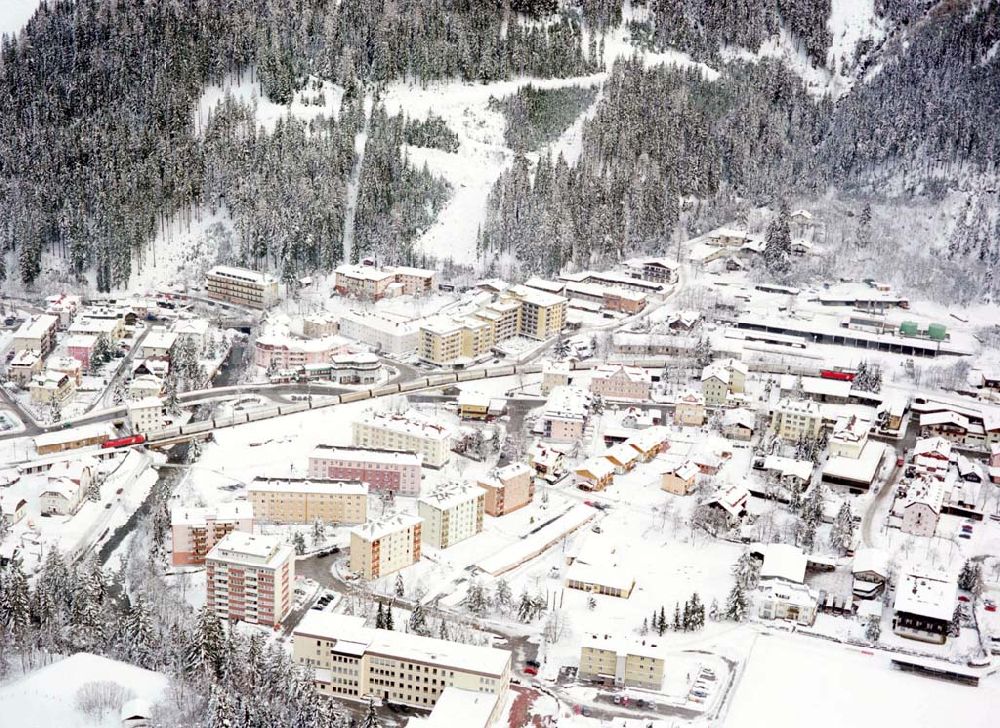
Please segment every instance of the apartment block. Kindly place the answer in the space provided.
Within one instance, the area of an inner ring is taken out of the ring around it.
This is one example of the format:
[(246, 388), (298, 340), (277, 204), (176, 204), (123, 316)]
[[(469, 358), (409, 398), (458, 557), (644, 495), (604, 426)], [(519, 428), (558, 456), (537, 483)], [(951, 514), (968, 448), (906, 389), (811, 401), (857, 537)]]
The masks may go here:
[(476, 316), (457, 318), (439, 316), (426, 321), (420, 326), (419, 335), (418, 354), (421, 360), (440, 365), (448, 365), (460, 362), (471, 362), (490, 353), (495, 343), (495, 323)]
[(339, 322), (337, 318), (331, 315), (318, 314), (304, 317), (302, 322), (303, 334), (306, 338), (321, 338), (338, 334), (339, 330)]
[(356, 480), (343, 480), (316, 478), (279, 478), (257, 477), (247, 487), (249, 500), (259, 521), (277, 524), (307, 524), (319, 521), (328, 524), (359, 524), (367, 521), (367, 500), (369, 489), (367, 484)]
[(521, 285), (516, 285), (503, 292), (502, 298), (516, 300), (521, 304), (518, 323), (519, 333), (530, 338), (545, 340), (558, 335), (564, 326), (566, 319), (567, 299), (558, 295)]
[(373, 300), (400, 295), (420, 296), (432, 292), (436, 287), (436, 272), (432, 270), (408, 267), (398, 267), (382, 269), (374, 265), (364, 264), (345, 264), (338, 267), (335, 272), (335, 288), (342, 295), (369, 300)]
[(206, 291), (209, 298), (220, 301), (264, 310), (275, 304), (278, 299), (278, 284), (275, 278), (267, 274), (247, 269), (227, 266), (216, 266), (206, 274)]
[(277, 538), (234, 531), (221, 538), (206, 556), (206, 604), (212, 608), (220, 619), (272, 626), (278, 626), (291, 610), (294, 575), (294, 550)]
[(171, 510), (172, 565), (197, 565), (204, 564), (207, 553), (224, 537), (232, 531), (252, 532), (254, 522), (251, 504), (244, 502), (233, 502), (212, 508), (190, 507), (176, 507)]
[(801, 400), (781, 399), (772, 413), (771, 428), (783, 439), (791, 441), (797, 441), (801, 439), (818, 439), (822, 426), (822, 418), (818, 403), (808, 400)]
[(500, 343), (517, 335), (519, 331), (519, 320), (521, 305), (517, 300), (498, 300), (487, 304), (472, 315), (490, 322), (493, 328), (495, 342)]
[(72, 397), (76, 391), (76, 385), (73, 379), (64, 373), (51, 370), (47, 370), (34, 376), (29, 385), (30, 396), (33, 403), (45, 405), (54, 403), (62, 404)]
[(14, 333), (13, 343), (15, 352), (26, 351), (33, 351), (43, 358), (54, 349), (60, 319), (54, 315), (42, 314), (32, 316), (23, 322)]
[(603, 365), (595, 369), (591, 379), (590, 390), (593, 394), (609, 399), (626, 399), (644, 401), (650, 398), (651, 379), (649, 373), (644, 369), (622, 365)]
[(405, 496), (416, 496), (420, 494), (421, 478), (421, 455), (411, 452), (375, 449), (347, 448), (319, 444), (310, 454), (308, 472), (310, 478), (324, 478), (338, 480), (361, 480), (374, 492), (392, 492)]
[(420, 559), (422, 542), (422, 518), (405, 514), (392, 514), (356, 527), (351, 530), (350, 570), (368, 579), (377, 579), (416, 563)]
[[(293, 632), (293, 658), (299, 664), (314, 670), (313, 683), (322, 695), (363, 702), (369, 698), (427, 709), (433, 708), (444, 693), (457, 689), (496, 697), (496, 711), (504, 704), (510, 680), (512, 652), (490, 647), (469, 645), (396, 631), (365, 627), (365, 618), (310, 610)], [(464, 722), (451, 725), (469, 725)]]
[(501, 468), (496, 468), (487, 475), (478, 479), (477, 485), (485, 491), (485, 513), (498, 518), (525, 506), (533, 500), (534, 486), (531, 467), (523, 463), (512, 463)]
[(588, 392), (578, 387), (568, 385), (554, 387), (548, 397), (541, 416), (542, 434), (545, 439), (560, 442), (576, 442), (582, 438), (589, 419), (589, 409), (592, 399)]
[(422, 536), (425, 542), (439, 549), (446, 549), (459, 542), (482, 532), (485, 508), (486, 491), (478, 486), (470, 483), (447, 483), (418, 499), (418, 514), (423, 519)]
[(285, 336), (268, 335), (257, 338), (254, 344), (254, 364), (266, 369), (274, 367), (284, 369), (299, 367), (312, 364), (329, 363), (334, 356), (351, 352), (352, 341), (340, 336), (309, 339), (299, 339)]
[(659, 691), (663, 684), (665, 662), (662, 651), (657, 645), (648, 640), (638, 641), (615, 639), (608, 635), (590, 635), (582, 644), (579, 670), (578, 675), (581, 680), (589, 681), (609, 686), (642, 688)]
[(405, 414), (379, 413), (369, 413), (361, 420), (352, 423), (353, 445), (357, 447), (411, 452), (421, 455), (423, 465), (437, 469), (449, 461), (451, 448), (452, 432), (449, 428), (420, 413), (410, 411)]
[(419, 325), (411, 320), (382, 313), (367, 313), (347, 312), (340, 317), (340, 335), (371, 345), (383, 353), (395, 356), (401, 356), (417, 350)]

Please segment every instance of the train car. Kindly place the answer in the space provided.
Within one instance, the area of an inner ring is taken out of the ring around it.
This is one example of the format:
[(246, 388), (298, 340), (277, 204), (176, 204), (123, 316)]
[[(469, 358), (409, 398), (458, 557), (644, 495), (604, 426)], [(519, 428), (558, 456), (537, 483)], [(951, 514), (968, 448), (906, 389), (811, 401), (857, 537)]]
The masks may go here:
[(457, 374), (453, 373), (448, 374), (440, 374), (427, 377), (427, 386), (431, 387), (435, 386), (439, 386), (457, 381)]
[(486, 374), (487, 377), (496, 377), (512, 375), (515, 373), (515, 367), (511, 364), (506, 366), (494, 367), (487, 369)]
[(204, 421), (189, 423), (181, 426), (180, 433), (184, 435), (201, 433), (212, 429), (213, 425), (212, 420), (206, 420)]
[(483, 369), (464, 369), (457, 372), (457, 381), (459, 382), (472, 380), (480, 378), (483, 373)]
[(217, 417), (213, 419), (214, 427), (219, 428), (224, 427), (228, 427), (233, 426), (236, 422), (234, 415), (227, 416)]
[(101, 444), (101, 449), (109, 449), (132, 446), (142, 444), (146, 442), (146, 436), (141, 434), (134, 435), (108, 440)]
[(372, 397), (378, 397), (385, 396), (397, 393), (400, 391), (398, 382), (397, 384), (391, 384), (376, 388), (369, 389)]
[(344, 404), (363, 400), (371, 398), (371, 394), (368, 390), (364, 391), (349, 392), (340, 395), (340, 403)]
[(308, 402), (295, 402), (295, 403), (279, 406), (279, 414), (284, 415), (291, 414), (308, 410), (309, 406)]
[(420, 379), (407, 382), (400, 384), (400, 392), (408, 392), (420, 389), (426, 386), (426, 379)]
[(176, 437), (180, 434), (180, 428), (176, 426), (166, 428), (162, 428), (146, 434), (147, 442), (166, 440)]
[(847, 370), (833, 369), (820, 369), (820, 378), (842, 381), (846, 381), (850, 382), (854, 380), (856, 376), (856, 372)]
[(252, 422), (279, 416), (279, 407), (271, 407), (247, 412), (248, 418), (248, 422)]

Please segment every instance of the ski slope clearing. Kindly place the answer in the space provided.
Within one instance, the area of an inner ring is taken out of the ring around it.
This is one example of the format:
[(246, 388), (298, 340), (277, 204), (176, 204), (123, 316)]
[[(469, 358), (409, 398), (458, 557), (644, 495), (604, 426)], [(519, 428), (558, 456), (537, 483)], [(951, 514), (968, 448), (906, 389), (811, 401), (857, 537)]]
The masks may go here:
[(4, 716), (2, 724), (24, 728), (116, 728), (122, 725), (117, 707), (108, 710), (99, 718), (84, 712), (77, 707), (77, 697), (81, 688), (90, 683), (107, 682), (120, 686), (128, 699), (140, 699), (152, 704), (161, 699), (168, 686), (168, 679), (163, 675), (117, 661), (87, 653), (79, 653), (41, 668), (0, 689), (0, 713)]
[(0, 35), (8, 34), (15, 35), (20, 31), (41, 3), (41, 0), (3, 0), (0, 4)]

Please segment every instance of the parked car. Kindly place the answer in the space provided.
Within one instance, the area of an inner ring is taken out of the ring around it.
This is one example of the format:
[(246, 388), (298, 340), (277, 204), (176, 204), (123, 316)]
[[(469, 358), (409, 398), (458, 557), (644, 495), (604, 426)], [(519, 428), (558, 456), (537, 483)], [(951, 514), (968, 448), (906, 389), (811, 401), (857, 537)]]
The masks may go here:
[(536, 669), (541, 667), (541, 663), (539, 661), (535, 660), (531, 659), (533, 660), (526, 660), (525, 663), (527, 666), (536, 668)]
[(538, 668), (531, 666), (526, 666), (523, 671), (526, 675), (536, 676), (538, 673)]
[(968, 596), (964, 594), (960, 594), (957, 599), (961, 602), (969, 602), (970, 600), (969, 596)]
[(967, 540), (971, 540), (971, 534), (967, 532), (963, 532), (959, 534), (959, 537)]

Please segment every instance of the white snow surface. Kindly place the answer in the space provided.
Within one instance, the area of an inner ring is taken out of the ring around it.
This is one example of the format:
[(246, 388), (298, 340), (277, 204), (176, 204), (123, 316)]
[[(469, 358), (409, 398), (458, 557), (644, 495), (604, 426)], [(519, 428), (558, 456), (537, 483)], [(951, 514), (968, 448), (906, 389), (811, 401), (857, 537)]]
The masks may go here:
[(34, 13), (41, 3), (41, 0), (1, 0), (0, 5), (0, 35), (8, 34), (15, 35), (21, 30)]
[(95, 682), (113, 682), (133, 693), (133, 697), (142, 699), (152, 704), (160, 700), (167, 688), (168, 680), (166, 676), (124, 663), (88, 653), (79, 653), (38, 669), (0, 689), (0, 715), (4, 716), (0, 723), (21, 728), (116, 728), (121, 725), (118, 708), (108, 711), (98, 720), (79, 711), (74, 702), (78, 691), (85, 684)]

